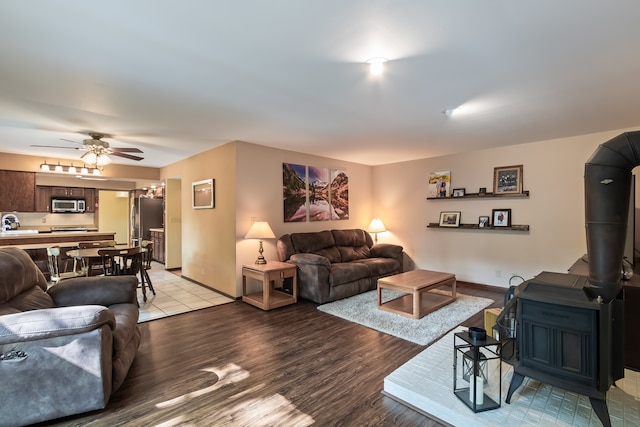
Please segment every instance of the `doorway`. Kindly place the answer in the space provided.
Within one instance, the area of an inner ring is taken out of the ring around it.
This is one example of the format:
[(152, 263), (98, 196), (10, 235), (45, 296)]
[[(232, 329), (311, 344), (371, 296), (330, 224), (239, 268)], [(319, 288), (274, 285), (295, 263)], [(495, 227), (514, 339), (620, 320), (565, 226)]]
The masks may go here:
[(130, 239), (129, 212), (129, 192), (123, 191), (99, 190), (98, 194), (99, 202), (98, 229), (102, 232), (111, 231), (115, 232), (115, 239), (117, 244), (128, 244)]

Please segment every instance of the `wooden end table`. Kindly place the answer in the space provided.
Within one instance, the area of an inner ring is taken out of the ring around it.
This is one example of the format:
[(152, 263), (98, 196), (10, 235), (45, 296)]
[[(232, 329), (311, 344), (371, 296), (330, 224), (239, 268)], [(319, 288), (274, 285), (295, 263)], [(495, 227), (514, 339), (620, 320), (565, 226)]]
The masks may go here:
[[(243, 291), (242, 300), (263, 310), (268, 310), (296, 303), (297, 301), (297, 268), (294, 264), (276, 261), (268, 261), (267, 264), (261, 264), (243, 265), (242, 271), (243, 279)], [(274, 288), (274, 280), (283, 279), (292, 278), (293, 282), (292, 289), (292, 295)], [(262, 291), (254, 293), (247, 294), (246, 278), (251, 278), (262, 282)]]
[[(454, 274), (425, 270), (414, 270), (378, 279), (377, 286), (377, 301), (378, 309), (398, 314), (409, 318), (418, 319), (456, 300), (456, 280)], [(406, 294), (386, 302), (382, 304), (382, 289), (396, 290)], [(451, 295), (429, 292), (431, 290), (443, 286), (451, 286)]]

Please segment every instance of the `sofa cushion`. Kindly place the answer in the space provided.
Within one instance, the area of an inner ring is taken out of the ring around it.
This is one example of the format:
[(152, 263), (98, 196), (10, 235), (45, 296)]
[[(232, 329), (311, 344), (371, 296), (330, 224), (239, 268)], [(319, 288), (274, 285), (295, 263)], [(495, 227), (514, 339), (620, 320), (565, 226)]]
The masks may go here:
[(370, 257), (370, 247), (366, 238), (366, 233), (360, 229), (354, 229), (350, 230), (332, 230), (333, 237), (340, 253), (340, 258), (341, 262), (349, 262), (355, 260), (364, 259)]
[(356, 247), (346, 246), (338, 246), (340, 257), (342, 262), (348, 262), (356, 260), (361, 260), (370, 257), (370, 250), (368, 246), (365, 245)]
[(331, 232), (332, 231), (321, 231), (323, 232), (294, 233), (290, 235), (293, 246), (297, 253), (312, 253), (327, 257), (331, 263), (340, 262), (341, 260), (340, 254), (338, 250), (335, 246), (335, 241)]
[(0, 274), (0, 304), (7, 302), (23, 292), (29, 290), (37, 285), (42, 291), (46, 290), (47, 286), (45, 277), (27, 253), (21, 249), (13, 247), (7, 248), (0, 248), (0, 270), (3, 274)]
[(370, 275), (369, 269), (365, 264), (359, 263), (331, 263), (331, 272), (329, 278), (329, 284), (332, 286), (336, 286), (361, 279), (368, 278)]
[(51, 308), (55, 307), (53, 299), (38, 286), (33, 286), (32, 288), (19, 294), (5, 304), (14, 308), (20, 312), (40, 309)]
[(331, 230), (332, 235), (336, 246), (344, 246), (359, 247), (368, 244), (364, 230), (358, 229), (351, 229), (349, 230)]
[(365, 265), (367, 267), (371, 277), (377, 277), (387, 275), (393, 273), (399, 272), (400, 268), (399, 262), (392, 258), (369, 258), (367, 259), (357, 260), (353, 262)]

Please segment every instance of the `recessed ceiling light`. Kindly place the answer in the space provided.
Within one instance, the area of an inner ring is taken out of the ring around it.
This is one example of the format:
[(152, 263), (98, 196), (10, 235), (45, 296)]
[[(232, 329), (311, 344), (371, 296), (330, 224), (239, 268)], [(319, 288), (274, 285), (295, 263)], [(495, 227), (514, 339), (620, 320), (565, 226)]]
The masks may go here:
[(369, 64), (370, 68), (370, 73), (375, 76), (381, 75), (383, 73), (384, 69), (384, 64), (389, 61), (387, 58), (381, 57), (375, 57), (367, 60), (366, 63)]

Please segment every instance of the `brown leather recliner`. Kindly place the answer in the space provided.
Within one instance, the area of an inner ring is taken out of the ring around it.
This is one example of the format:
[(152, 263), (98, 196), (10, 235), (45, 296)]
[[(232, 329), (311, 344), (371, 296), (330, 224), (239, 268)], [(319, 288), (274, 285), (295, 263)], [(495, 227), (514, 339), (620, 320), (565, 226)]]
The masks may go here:
[(0, 379), (0, 426), (25, 425), (88, 411), (104, 408), (113, 392), (117, 390), (124, 380), (137, 352), (141, 337), (137, 322), (139, 312), (136, 295), (137, 279), (132, 276), (102, 277), (84, 277), (65, 280), (47, 289), (47, 283), (43, 274), (26, 252), (17, 248), (1, 248), (0, 253)]

